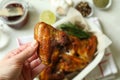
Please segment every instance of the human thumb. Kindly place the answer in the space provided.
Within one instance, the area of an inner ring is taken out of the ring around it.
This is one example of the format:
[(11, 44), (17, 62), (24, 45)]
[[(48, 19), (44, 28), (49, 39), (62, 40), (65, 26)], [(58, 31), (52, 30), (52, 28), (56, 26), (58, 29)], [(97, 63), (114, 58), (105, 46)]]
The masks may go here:
[(23, 62), (33, 55), (35, 52), (38, 46), (37, 40), (36, 42), (35, 40), (31, 43), (32, 44), (27, 47), (25, 47), (27, 48), (22, 51), (17, 55), (16, 54), (16, 59), (21, 62)]

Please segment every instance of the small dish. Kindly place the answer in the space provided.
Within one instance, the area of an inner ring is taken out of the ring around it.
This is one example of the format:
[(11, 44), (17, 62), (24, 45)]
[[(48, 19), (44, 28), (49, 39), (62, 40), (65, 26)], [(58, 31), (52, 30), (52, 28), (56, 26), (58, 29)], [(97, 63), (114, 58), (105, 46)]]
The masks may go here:
[(66, 16), (68, 11), (70, 7), (73, 7), (74, 3), (73, 4), (73, 0), (49, 0), (51, 1), (50, 4), (51, 2), (51, 7), (54, 12), (55, 12), (56, 16), (60, 19)]
[(11, 27), (17, 29), (22, 27), (27, 23), (28, 19), (28, 12), (27, 5), (24, 1), (16, 0), (3, 0), (0, 5), (0, 7), (1, 9), (9, 7), (18, 7), (22, 8), (24, 13), (23, 14), (22, 16), (6, 17), (4, 16), (5, 17), (0, 17), (3, 22), (4, 22)]
[(90, 2), (86, 1), (82, 1), (78, 2), (78, 3), (75, 7), (82, 15), (84, 17), (91, 17), (92, 16), (94, 11), (93, 8), (93, 7)]
[(95, 6), (96, 7), (100, 9), (103, 9), (104, 10), (109, 8), (112, 4), (112, 0), (109, 0), (108, 4), (104, 7), (100, 7), (96, 6), (94, 1), (94, 0), (93, 1), (93, 3)]
[(91, 17), (94, 13), (94, 9), (92, 4), (89, 2), (88, 3), (91, 8), (91, 13), (86, 17)]

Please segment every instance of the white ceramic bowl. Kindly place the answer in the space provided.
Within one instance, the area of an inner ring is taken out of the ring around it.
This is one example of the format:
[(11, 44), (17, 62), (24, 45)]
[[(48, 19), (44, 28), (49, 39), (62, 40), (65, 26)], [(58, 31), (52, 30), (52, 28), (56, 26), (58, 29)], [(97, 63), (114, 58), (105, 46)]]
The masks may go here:
[(109, 8), (112, 4), (112, 0), (109, 0), (108, 6), (107, 4), (106, 7), (102, 8), (96, 6), (96, 8), (105, 10)]
[[(75, 7), (81, 2), (87, 2), (89, 6), (91, 9), (91, 10), (90, 14), (85, 17), (91, 17), (93, 15), (94, 11), (93, 5), (88, 1), (84, 0), (77, 2), (74, 7)], [(80, 12), (79, 9), (78, 11)]]
[(91, 32), (93, 32), (96, 36), (98, 41), (97, 50), (95, 54), (95, 58), (93, 59), (91, 63), (90, 63), (80, 72), (78, 72), (80, 73), (71, 80), (81, 80), (89, 73), (97, 66), (102, 59), (104, 55), (105, 49), (111, 44), (111, 40), (105, 35), (104, 35), (97, 25), (95, 23), (88, 21), (85, 20), (82, 16), (77, 10), (73, 8), (74, 9), (70, 9), (69, 13), (68, 11), (68, 16), (60, 20), (53, 25), (55, 27), (59, 26), (61, 24), (68, 22), (70, 22), (74, 24), (76, 21), (81, 23), (84, 24), (85, 28), (86, 29), (87, 29)]
[(27, 22), (28, 18), (28, 11), (26, 2), (18, 0), (3, 0), (1, 3), (0, 8), (3, 9), (1, 8), (6, 8), (8, 5), (13, 4), (18, 4), (22, 6), (24, 13), (19, 19), (11, 21), (9, 20), (7, 20), (3, 17), (1, 17), (1, 21), (2, 20), (8, 25), (13, 28), (20, 28), (24, 26)]

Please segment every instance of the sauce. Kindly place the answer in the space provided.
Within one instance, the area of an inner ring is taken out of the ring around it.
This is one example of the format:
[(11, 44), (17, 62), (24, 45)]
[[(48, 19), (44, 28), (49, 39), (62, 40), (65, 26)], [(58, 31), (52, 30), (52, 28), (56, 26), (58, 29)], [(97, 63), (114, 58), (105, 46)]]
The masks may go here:
[(93, 4), (94, 3), (96, 7), (100, 8), (104, 8), (108, 5), (109, 1), (110, 0), (93, 0)]

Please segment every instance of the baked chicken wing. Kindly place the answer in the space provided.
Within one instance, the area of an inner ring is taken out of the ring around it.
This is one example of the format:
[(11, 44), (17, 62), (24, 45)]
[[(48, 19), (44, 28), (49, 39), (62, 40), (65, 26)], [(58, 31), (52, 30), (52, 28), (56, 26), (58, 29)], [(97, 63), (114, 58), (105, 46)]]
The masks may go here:
[(40, 80), (62, 80), (64, 79), (66, 75), (73, 72), (82, 70), (82, 69), (88, 65), (93, 58), (94, 56), (94, 54), (97, 48), (97, 40), (96, 36), (92, 35), (87, 39), (80, 39), (74, 36), (69, 35), (63, 31), (55, 29), (55, 28), (50, 25), (47, 24), (43, 22), (41, 22), (37, 24), (34, 29), (34, 37), (38, 42), (39, 43), (38, 54), (43, 64), (45, 64), (47, 66), (40, 74)]

